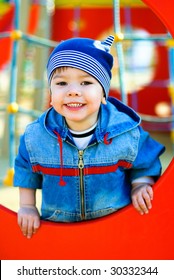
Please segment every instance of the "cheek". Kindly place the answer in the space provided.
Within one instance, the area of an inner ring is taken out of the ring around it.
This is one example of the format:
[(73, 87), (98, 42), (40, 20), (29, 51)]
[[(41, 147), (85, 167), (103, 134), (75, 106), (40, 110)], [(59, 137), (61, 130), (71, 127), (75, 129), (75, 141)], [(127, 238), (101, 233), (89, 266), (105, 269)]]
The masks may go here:
[(50, 105), (59, 113), (62, 114), (63, 106), (62, 107), (63, 103), (60, 95), (56, 94), (52, 94), (50, 101)]
[(59, 103), (59, 101), (57, 97), (58, 96), (52, 95), (51, 94), (50, 103), (53, 107), (57, 107)]
[(51, 101), (52, 103), (57, 102), (61, 100), (61, 94), (59, 94), (56, 92), (52, 92), (51, 95)]
[(101, 103), (102, 103), (103, 97), (102, 95), (97, 95), (99, 96), (95, 96), (94, 100), (93, 98), (93, 103), (96, 107), (100, 107)]

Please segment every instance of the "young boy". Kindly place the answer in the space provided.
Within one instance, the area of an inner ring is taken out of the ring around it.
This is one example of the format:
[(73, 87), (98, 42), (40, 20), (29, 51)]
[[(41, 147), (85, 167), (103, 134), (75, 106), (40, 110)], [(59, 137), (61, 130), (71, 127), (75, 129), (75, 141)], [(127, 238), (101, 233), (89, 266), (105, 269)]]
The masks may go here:
[(140, 118), (133, 110), (114, 98), (108, 97), (113, 62), (113, 58), (109, 51), (114, 39), (112, 35), (103, 42), (85, 38), (75, 38), (64, 41), (57, 46), (51, 54), (47, 66), (47, 71), (51, 97), (51, 108), (35, 121), (27, 126), (25, 133), (21, 138), (18, 154), (15, 161), (15, 167), (14, 186), (19, 186), (20, 194), (20, 208), (18, 214), (18, 223), (24, 235), (28, 238), (40, 227), (40, 216), (36, 206), (35, 192), (37, 188), (42, 188), (42, 205), (41, 209), (42, 219), (58, 222), (73, 222), (97, 218), (114, 212), (132, 202), (136, 210), (141, 214), (147, 213), (152, 206), (153, 193), (152, 186), (162, 172), (159, 157), (164, 150), (163, 146), (155, 141), (139, 126)]

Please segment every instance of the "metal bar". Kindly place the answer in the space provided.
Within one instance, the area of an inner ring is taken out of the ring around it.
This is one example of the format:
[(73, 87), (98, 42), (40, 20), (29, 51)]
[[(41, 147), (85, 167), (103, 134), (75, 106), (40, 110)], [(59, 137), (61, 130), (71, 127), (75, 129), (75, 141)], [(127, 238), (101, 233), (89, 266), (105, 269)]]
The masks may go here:
[[(127, 104), (127, 97), (125, 85), (125, 80), (124, 75), (125, 77), (124, 60), (123, 49), (122, 44), (121, 42), (117, 42), (115, 46), (116, 46), (117, 56), (118, 56), (119, 72), (119, 80), (122, 103)], [(114, 30), (117, 35), (121, 34), (120, 17), (120, 2), (119, 0), (115, 0), (113, 1), (114, 11)]]
[[(17, 58), (19, 46), (19, 40), (13, 40), (12, 49), (12, 55), (11, 70), (10, 89), (9, 102), (10, 104), (14, 102), (16, 102), (17, 82)], [(10, 113), (8, 117), (8, 121), (9, 125), (8, 124), (9, 132), (9, 165), (11, 169), (14, 165), (15, 151), (15, 114)], [(19, 20), (20, 4), (20, 0), (15, 0), (15, 6), (14, 25), (14, 29), (17, 30), (19, 29)]]

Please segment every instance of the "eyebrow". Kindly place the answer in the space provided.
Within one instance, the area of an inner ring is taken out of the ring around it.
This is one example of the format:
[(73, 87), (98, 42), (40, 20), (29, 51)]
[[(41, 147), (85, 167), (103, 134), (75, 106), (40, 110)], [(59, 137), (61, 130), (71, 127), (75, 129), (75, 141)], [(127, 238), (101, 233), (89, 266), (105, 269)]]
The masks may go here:
[(53, 75), (53, 80), (57, 78), (60, 78), (62, 76), (58, 74), (54, 74), (56, 75)]
[[(57, 78), (61, 78), (65, 76), (66, 75), (64, 75), (60, 73), (61, 74), (57, 73), (54, 75), (53, 76), (53, 80)], [(80, 75), (80, 78), (91, 78), (89, 77), (94, 78), (89, 74), (88, 73)]]

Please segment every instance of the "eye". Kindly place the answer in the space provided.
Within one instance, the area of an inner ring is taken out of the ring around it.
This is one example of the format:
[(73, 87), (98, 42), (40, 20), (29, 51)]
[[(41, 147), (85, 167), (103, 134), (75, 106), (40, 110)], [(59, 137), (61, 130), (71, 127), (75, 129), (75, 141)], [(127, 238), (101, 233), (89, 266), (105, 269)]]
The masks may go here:
[(67, 83), (63, 81), (59, 81), (61, 82), (56, 82), (56, 85), (60, 86), (64, 86), (68, 84)]
[(80, 84), (83, 85), (89, 85), (93, 83), (90, 81), (84, 81)]

